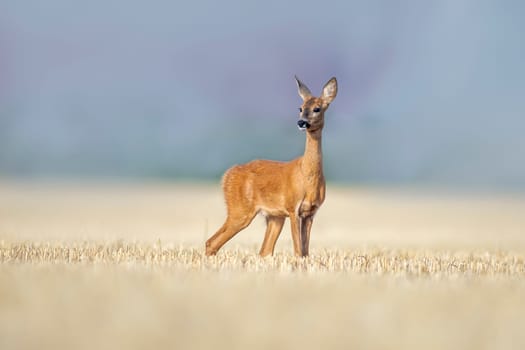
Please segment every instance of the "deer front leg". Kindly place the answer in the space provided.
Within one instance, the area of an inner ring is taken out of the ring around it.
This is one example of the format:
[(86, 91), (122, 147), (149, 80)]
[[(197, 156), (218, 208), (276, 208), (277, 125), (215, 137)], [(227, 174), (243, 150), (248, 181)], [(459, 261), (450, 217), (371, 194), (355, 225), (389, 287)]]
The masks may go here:
[(303, 256), (308, 256), (309, 254), (309, 249), (310, 235), (311, 229), (313, 222), (313, 215), (310, 215), (303, 218), (301, 218), (301, 236), (302, 248)]
[(308, 256), (309, 254), (309, 249), (310, 233), (313, 221), (313, 215), (308, 215), (310, 216), (302, 217), (300, 219), (300, 228), (302, 248), (302, 256)]

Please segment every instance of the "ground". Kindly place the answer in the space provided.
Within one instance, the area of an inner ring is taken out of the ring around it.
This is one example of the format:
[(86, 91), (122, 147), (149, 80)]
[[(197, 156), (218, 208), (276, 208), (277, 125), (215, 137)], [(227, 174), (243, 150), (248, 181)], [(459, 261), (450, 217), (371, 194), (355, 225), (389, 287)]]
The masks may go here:
[(215, 348), (219, 349), (318, 348), (467, 349), (524, 349), (525, 293), (525, 196), (511, 193), (466, 192), (438, 189), (342, 187), (328, 183), (326, 202), (317, 214), (312, 231), (310, 258), (294, 258), (288, 222), (277, 244), (275, 257), (261, 258), (256, 255), (264, 235), (264, 220), (258, 217), (251, 226), (225, 245), (216, 257), (204, 257), (204, 241), (221, 226), (225, 211), (219, 184), (121, 183), (38, 183), (6, 181), (0, 182), (0, 349), (43, 348)]

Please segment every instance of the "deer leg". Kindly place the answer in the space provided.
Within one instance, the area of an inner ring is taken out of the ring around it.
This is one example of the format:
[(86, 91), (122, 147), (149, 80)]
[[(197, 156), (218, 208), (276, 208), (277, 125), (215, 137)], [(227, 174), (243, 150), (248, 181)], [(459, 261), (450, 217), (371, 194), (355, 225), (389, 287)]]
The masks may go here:
[(303, 256), (302, 252), (301, 235), (301, 231), (300, 227), (301, 225), (301, 221), (299, 217), (295, 214), (291, 214), (290, 217), (291, 229), (292, 237), (294, 248), (294, 252), (296, 256)]
[(309, 249), (310, 233), (313, 221), (313, 215), (310, 215), (300, 219), (301, 220), (300, 227), (301, 239), (302, 247), (301, 245), (302, 251), (302, 256), (308, 256), (309, 254)]
[(247, 227), (251, 222), (256, 214), (251, 215), (239, 217), (234, 217), (230, 215), (227, 217), (226, 221), (220, 229), (211, 237), (206, 241), (206, 256), (215, 255), (220, 248), (234, 236), (243, 229)]
[(267, 227), (264, 239), (259, 254), (262, 256), (273, 255), (276, 242), (281, 232), (285, 219), (284, 217), (277, 217), (267, 217), (266, 222), (267, 220)]

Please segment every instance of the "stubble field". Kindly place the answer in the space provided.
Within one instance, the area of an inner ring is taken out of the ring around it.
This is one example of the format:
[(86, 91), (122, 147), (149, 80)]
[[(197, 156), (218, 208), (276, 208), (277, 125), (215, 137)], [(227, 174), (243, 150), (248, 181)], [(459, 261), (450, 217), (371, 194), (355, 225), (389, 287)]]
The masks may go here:
[(223, 223), (224, 207), (218, 184), (87, 184), (27, 183), (3, 181), (0, 185), (0, 349), (47, 348), (107, 349), (126, 348), (190, 348), (245, 349), (290, 348), (495, 349), (525, 349), (525, 198), (521, 195), (456, 193), (451, 191), (372, 188), (346, 188), (328, 184), (327, 200), (317, 215), (312, 232), (311, 257), (294, 258), (288, 222), (279, 239), (274, 257), (260, 258), (256, 254), (263, 238), (264, 221), (258, 218), (212, 258), (203, 255), (204, 241)]

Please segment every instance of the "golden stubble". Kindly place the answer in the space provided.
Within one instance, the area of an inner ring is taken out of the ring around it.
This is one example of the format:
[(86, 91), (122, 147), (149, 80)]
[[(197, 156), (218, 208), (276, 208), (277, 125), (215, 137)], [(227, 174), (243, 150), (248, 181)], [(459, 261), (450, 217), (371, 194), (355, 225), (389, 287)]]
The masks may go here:
[(487, 349), (492, 348), (519, 349), (524, 348), (525, 294), (525, 200), (504, 194), (465, 194), (395, 189), (374, 189), (328, 186), (329, 195), (316, 220), (309, 258), (294, 257), (289, 231), (285, 230), (274, 257), (261, 258), (257, 252), (265, 228), (261, 219), (213, 257), (204, 256), (203, 241), (225, 214), (218, 185), (130, 184), (28, 184), (0, 183), (0, 349), (76, 349), (212, 348), (222, 349), (319, 348)]

